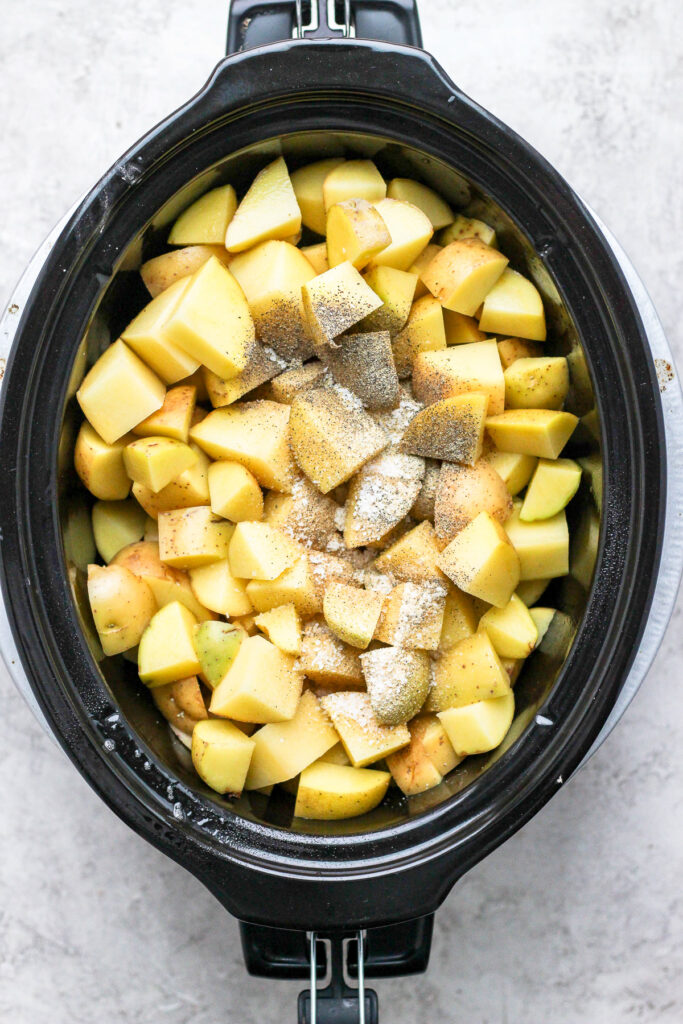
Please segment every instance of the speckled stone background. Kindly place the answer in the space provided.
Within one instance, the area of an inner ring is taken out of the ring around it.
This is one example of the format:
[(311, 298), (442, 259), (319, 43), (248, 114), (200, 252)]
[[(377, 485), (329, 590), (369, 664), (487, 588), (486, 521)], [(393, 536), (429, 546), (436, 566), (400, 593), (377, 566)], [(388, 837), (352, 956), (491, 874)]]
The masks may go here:
[[(427, 977), (377, 983), (387, 1024), (467, 1022), (471, 1024), (679, 1024), (683, 1019), (683, 689), (680, 676), (682, 614), (680, 606), (654, 668), (622, 724), (584, 770), (525, 829), (462, 880), (438, 915), (431, 968)], [(39, 728), (0, 668), (4, 744), (0, 749), (0, 1020), (21, 1024), (218, 1024), (279, 1024), (293, 1020), (297, 984), (249, 980), (242, 967), (236, 925), (194, 879), (135, 836), (101, 803)], [(683, 161), (683, 39), (680, 33), (680, 0), (421, 0), (425, 44), (462, 87), (525, 136), (567, 176), (622, 240), (650, 290), (683, 366), (680, 306), (683, 275), (681, 177)], [(5, 299), (24, 265), (55, 221), (131, 142), (200, 86), (221, 54), (227, 10), (223, 0), (93, 3), (89, 0), (0, 0), (0, 125), (0, 292)]]

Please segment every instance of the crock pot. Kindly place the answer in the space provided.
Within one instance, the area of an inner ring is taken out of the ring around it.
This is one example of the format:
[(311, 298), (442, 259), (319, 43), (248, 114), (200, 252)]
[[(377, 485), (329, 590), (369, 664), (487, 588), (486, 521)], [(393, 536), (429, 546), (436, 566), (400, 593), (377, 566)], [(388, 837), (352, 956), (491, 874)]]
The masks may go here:
[[(427, 968), (433, 914), (460, 876), (518, 829), (553, 796), (613, 728), (645, 676), (672, 611), (683, 561), (683, 403), (669, 348), (645, 289), (618, 244), (554, 169), (526, 143), (459, 90), (421, 45), (413, 0), (371, 0), (343, 3), (233, 0), (226, 57), (200, 92), (131, 148), (51, 234), (26, 271), (1, 321), (0, 353), (7, 361), (0, 396), (0, 580), (0, 643), (9, 671), (43, 725), (107, 804), (139, 834), (196, 875), (240, 922), (248, 971), (267, 977), (311, 977), (311, 989), (300, 998), (299, 1022), (377, 1021), (377, 999), (363, 987), (365, 975), (390, 976)], [(142, 260), (162, 250), (170, 222), (195, 196), (225, 180), (243, 188), (273, 154), (283, 152), (291, 169), (319, 155), (341, 152), (371, 156), (387, 176), (406, 173), (438, 188), (452, 203), (494, 224), (510, 262), (533, 278), (542, 293), (551, 330), (549, 349), (567, 355), (571, 370), (570, 408), (582, 417), (574, 453), (585, 458), (586, 481), (573, 507), (571, 573), (543, 598), (562, 612), (516, 684), (516, 721), (502, 749), (465, 762), (436, 789), (408, 801), (395, 791), (371, 815), (338, 824), (294, 820), (290, 803), (252, 793), (233, 803), (204, 788), (124, 658), (102, 659), (85, 598), (84, 566), (93, 555), (87, 499), (71, 468), (78, 414), (74, 394), (87, 368), (146, 300), (137, 270)], [(327, 975), (330, 984), (316, 991), (315, 979)]]

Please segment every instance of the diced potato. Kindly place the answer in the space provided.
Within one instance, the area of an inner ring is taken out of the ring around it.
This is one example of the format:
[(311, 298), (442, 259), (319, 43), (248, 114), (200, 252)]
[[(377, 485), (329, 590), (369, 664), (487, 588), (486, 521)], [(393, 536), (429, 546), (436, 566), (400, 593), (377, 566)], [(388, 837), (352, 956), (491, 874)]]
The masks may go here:
[(538, 409), (512, 409), (499, 414), (490, 414), (486, 421), (486, 428), (494, 443), (500, 450), (550, 459), (557, 459), (579, 421), (575, 415), (566, 412)]
[(364, 769), (328, 763), (319, 760), (301, 772), (294, 812), (295, 816), (306, 819), (327, 820), (347, 819), (366, 814), (377, 806), (385, 796), (391, 777), (390, 773), (371, 769)]
[(274, 580), (297, 562), (301, 555), (301, 550), (298, 544), (280, 530), (265, 522), (239, 522), (234, 529), (230, 542), (228, 555), (232, 574), (241, 579)]
[(476, 319), (444, 308), (443, 314), (447, 345), (465, 344), (485, 340), (488, 336), (480, 329)]
[(350, 329), (382, 305), (382, 299), (373, 292), (359, 272), (348, 262), (344, 262), (317, 276), (302, 286), (303, 303), (308, 325), (316, 344), (322, 349), (333, 344), (337, 337)]
[(229, 252), (241, 252), (269, 239), (284, 240), (300, 232), (302, 217), (284, 159), (280, 156), (257, 174), (226, 229), (225, 245)]
[(186, 736), (191, 736), (197, 723), (208, 718), (206, 708), (199, 684), (195, 675), (175, 682), (152, 688), (151, 694), (155, 704), (162, 714), (173, 727)]
[(164, 325), (163, 335), (179, 348), (218, 375), (227, 378), (235, 376), (243, 370), (247, 363), (248, 354), (255, 339), (254, 323), (243, 291), (229, 270), (219, 260), (212, 257), (190, 277), (177, 305), (170, 313)]
[(383, 305), (364, 318), (358, 325), (363, 331), (388, 331), (393, 336), (404, 326), (408, 318), (415, 293), (417, 279), (415, 274), (400, 270), (387, 266), (378, 266), (364, 274), (366, 282), (372, 290), (382, 301)]
[(77, 399), (86, 418), (106, 444), (112, 445), (141, 421), (162, 406), (166, 391), (163, 382), (119, 339), (108, 347), (87, 374), (77, 392)]
[(341, 582), (352, 585), (357, 581), (357, 575), (354, 566), (348, 559), (339, 557), (324, 551), (309, 550), (308, 557), (314, 582), (321, 604), (321, 609), (325, 591), (333, 582)]
[(325, 210), (329, 211), (331, 207), (348, 199), (361, 198), (371, 203), (375, 203), (383, 199), (386, 195), (386, 184), (373, 162), (369, 160), (351, 160), (340, 163), (329, 171), (323, 182), (323, 197)]
[(294, 604), (290, 603), (260, 614), (255, 619), (255, 623), (268, 638), (273, 643), (281, 650), (288, 654), (297, 655), (301, 654), (302, 638), (302, 627), (301, 620)]
[(457, 766), (462, 758), (456, 754), (441, 723), (435, 714), (423, 714), (410, 723), (411, 739), (419, 742), (426, 756), (430, 759), (442, 776), (446, 775)]
[(378, 721), (373, 711), (368, 694), (350, 691), (327, 694), (321, 700), (321, 704), (332, 720), (347, 753), (354, 767), (359, 768), (374, 763), (410, 743), (410, 734), (405, 724), (394, 726), (384, 725)]
[(189, 277), (213, 256), (217, 258), (227, 266), (231, 258), (220, 241), (220, 245), (191, 245), (184, 248), (163, 253), (146, 261), (140, 268), (141, 278), (153, 299), (180, 279)]
[(156, 494), (169, 483), (197, 462), (197, 454), (186, 444), (168, 437), (156, 436), (140, 438), (130, 443), (124, 450), (124, 465), (131, 480), (148, 488)]
[(453, 465), (444, 463), (441, 468), (435, 497), (434, 520), (436, 534), (440, 540), (449, 541), (484, 510), (500, 523), (504, 523), (512, 511), (512, 499), (503, 481), (493, 467), (481, 458), (474, 466)]
[(131, 544), (119, 551), (112, 560), (112, 564), (127, 568), (146, 583), (152, 592), (159, 608), (174, 602), (180, 602), (200, 621), (214, 618), (212, 612), (198, 600), (193, 591), (187, 574), (164, 564), (160, 560), (158, 543), (151, 541), (144, 541)]
[(198, 723), (192, 733), (192, 759), (195, 769), (204, 782), (217, 792), (239, 795), (243, 789), (255, 745), (253, 740), (245, 735), (237, 726), (230, 722), (212, 719)]
[(381, 215), (373, 205), (362, 199), (349, 199), (330, 207), (327, 213), (327, 225), (326, 229), (328, 261), (330, 269), (349, 260), (357, 270), (363, 269), (374, 257), (391, 244), (392, 238)]
[(537, 631), (537, 637), (535, 647), (540, 646), (544, 637), (547, 632), (554, 617), (557, 613), (557, 609), (544, 607), (535, 607), (529, 609), (529, 613), (533, 621)]
[(364, 688), (364, 680), (358, 651), (338, 638), (324, 622), (314, 620), (307, 623), (304, 629), (299, 665), (305, 676), (329, 689), (355, 690)]
[(109, 501), (125, 499), (129, 494), (131, 482), (126, 472), (123, 460), (124, 449), (131, 439), (130, 435), (124, 435), (110, 445), (103, 441), (86, 419), (82, 424), (75, 442), (74, 463), (76, 471), (83, 484), (96, 498)]
[(194, 646), (193, 637), (196, 620), (194, 616), (184, 605), (177, 601), (169, 604), (159, 610), (151, 620), (140, 640), (138, 651), (138, 668), (140, 679), (150, 687), (161, 685), (198, 674), (202, 668)]
[(246, 789), (258, 789), (292, 779), (338, 743), (338, 736), (317, 698), (310, 690), (302, 693), (294, 718), (286, 722), (267, 724), (254, 735), (255, 747), (246, 784)]
[(387, 190), (388, 198), (405, 202), (417, 207), (427, 216), (434, 230), (442, 228), (451, 223), (453, 219), (453, 212), (447, 203), (432, 189), (413, 179), (401, 178), (395, 178), (389, 182)]
[(420, 491), (410, 511), (413, 518), (419, 520), (428, 519), (433, 522), (434, 518), (434, 505), (437, 485), (441, 464), (437, 460), (425, 459), (425, 472)]
[(255, 341), (248, 352), (246, 366), (239, 374), (228, 379), (220, 377), (204, 367), (202, 371), (207, 393), (213, 407), (221, 408), (232, 404), (256, 388), (280, 374), (286, 363), (272, 348), (265, 346)]
[[(387, 758), (387, 764), (394, 780), (403, 793), (407, 796), (414, 796), (433, 788), (442, 782), (443, 776), (434, 762), (427, 754), (423, 747), (419, 734), (415, 730), (415, 726), (424, 719), (417, 718), (407, 724), (411, 735), (411, 743)], [(440, 727), (445, 741), (452, 750), (444, 730)], [(438, 719), (433, 719), (439, 724)], [(457, 761), (453, 752), (453, 757)]]
[(313, 245), (301, 247), (301, 251), (305, 256), (311, 265), (316, 275), (322, 274), (330, 269), (327, 254), (327, 246), (326, 241)]
[(205, 621), (194, 626), (193, 637), (194, 647), (200, 663), (202, 676), (211, 689), (215, 688), (228, 672), (246, 635), (244, 630), (232, 624), (216, 621)]
[(336, 745), (319, 758), (319, 761), (332, 764), (344, 765), (346, 766), (350, 765), (350, 761), (344, 749), (343, 745), (340, 740)]
[(484, 436), (484, 427), (489, 399), (484, 393), (460, 394), (429, 405), (415, 416), (407, 427), (400, 448), (412, 454), (474, 466), (481, 454)]
[(446, 246), (452, 242), (467, 238), (478, 238), (487, 245), (493, 247), (497, 245), (496, 233), (494, 229), (484, 222), (475, 218), (471, 218), (461, 215), (457, 215), (450, 225), (444, 228), (438, 236), (438, 241), (441, 246)]
[(534, 284), (521, 274), (506, 267), (503, 273), (487, 293), (483, 301), (483, 309), (479, 319), (481, 330), (494, 334), (511, 335), (532, 340), (544, 341), (546, 337), (545, 315), (541, 296)]
[(500, 658), (522, 659), (527, 657), (537, 644), (538, 634), (534, 621), (527, 607), (515, 593), (505, 608), (492, 608), (483, 615), (478, 627), (486, 631)]
[(161, 561), (173, 567), (188, 569), (208, 564), (224, 558), (228, 555), (228, 548), (235, 526), (215, 516), (207, 506), (199, 506), (192, 508), (184, 508), (161, 513), (158, 520), (159, 532), (159, 549)]
[(191, 448), (197, 456), (196, 462), (156, 494), (148, 488), (134, 483), (132, 490), (135, 498), (150, 517), (155, 520), (161, 512), (202, 505), (209, 505), (210, 499), (208, 484), (208, 476), (209, 460), (201, 449), (193, 443), (189, 443)]
[(265, 612), (284, 604), (293, 603), (300, 615), (309, 616), (322, 611), (322, 599), (319, 595), (315, 580), (308, 557), (304, 554), (292, 567), (284, 571), (281, 576), (272, 581), (250, 579), (246, 588), (247, 594), (257, 612)]
[(439, 556), (438, 565), (460, 589), (497, 607), (504, 607), (509, 601), (520, 579), (520, 560), (515, 549), (502, 526), (485, 510), (460, 531)]
[(491, 640), (485, 630), (463, 639), (441, 655), (434, 665), (434, 680), (425, 704), (425, 709), (434, 712), (443, 711), (450, 707), (460, 707), (486, 699), (504, 696), (510, 689), (509, 677)]
[(505, 379), (506, 407), (511, 409), (522, 408), (535, 408), (557, 410), (562, 408), (569, 389), (569, 376), (566, 359), (562, 357), (543, 357), (539, 358), (518, 358), (504, 373)]
[(246, 722), (263, 723), (286, 721), (294, 717), (301, 694), (304, 676), (296, 666), (294, 657), (284, 653), (262, 636), (254, 635), (243, 640), (236, 656), (226, 675), (213, 691), (210, 707), (211, 714)]
[(380, 251), (369, 263), (369, 267), (390, 266), (400, 270), (407, 271), (430, 241), (433, 234), (433, 229), (430, 220), (418, 207), (407, 202), (387, 198), (375, 203), (376, 207), (387, 227), (391, 238), (391, 243)]
[[(129, 324), (122, 333), (122, 339), (148, 366), (162, 380), (167, 384), (173, 384), (190, 375), (198, 369), (201, 361), (174, 343), (167, 333), (166, 326), (188, 289), (193, 275), (188, 275), (178, 280), (149, 302)], [(216, 258), (212, 256), (200, 264), (200, 268)]]
[(272, 399), (277, 402), (290, 405), (299, 394), (303, 394), (322, 383), (326, 370), (324, 364), (317, 360), (313, 360), (301, 366), (296, 366), (279, 374), (271, 381), (270, 388)]
[(431, 663), (429, 657), (424, 651), (395, 647), (384, 647), (369, 651), (360, 656), (371, 706), (377, 721), (384, 725), (397, 726), (407, 722), (420, 710), (429, 692), (431, 676)]
[(289, 242), (272, 240), (263, 243), (234, 258), (230, 265), (230, 270), (245, 293), (259, 338), (286, 359), (305, 358), (312, 353), (312, 343), (302, 300), (302, 287), (316, 277), (315, 272), (302, 252)]
[(548, 519), (564, 509), (576, 493), (581, 482), (582, 470), (579, 464), (569, 459), (559, 459), (553, 460), (539, 459), (531, 481), (528, 487), (520, 513), (520, 520), (526, 522)]
[(325, 494), (350, 478), (361, 467), (387, 445), (386, 435), (366, 413), (358, 399), (354, 401), (336, 389), (317, 389), (296, 398), (292, 405), (289, 426), (289, 440), (294, 457), (301, 470)]
[[(324, 235), (326, 230), (326, 212), (323, 197), (323, 184), (329, 173), (345, 161), (342, 157), (336, 157), (318, 161), (307, 165), (291, 173), (291, 182), (301, 213), (303, 225), (320, 235)], [(317, 273), (323, 272), (316, 268)]]
[[(474, 236), (449, 243), (434, 258), (422, 276), (430, 292), (447, 308), (472, 317), (503, 273), (508, 263), (508, 258)], [(481, 330), (486, 329), (480, 321)]]
[(198, 601), (208, 609), (228, 617), (246, 615), (252, 611), (253, 607), (246, 590), (246, 581), (234, 577), (231, 572), (228, 557), (190, 570), (190, 580), (192, 589)]
[(418, 582), (430, 580), (446, 581), (446, 577), (441, 571), (438, 564), (441, 552), (433, 526), (426, 521), (416, 526), (383, 552), (373, 563), (373, 567), (379, 572), (393, 575), (396, 580)]
[(529, 580), (521, 581), (517, 588), (516, 593), (519, 598), (529, 607), (537, 602), (543, 594), (549, 583), (549, 579), (537, 579), (535, 580)]
[(337, 528), (336, 519), (341, 507), (329, 496), (323, 494), (303, 474), (294, 481), (291, 494), (286, 495), (269, 491), (264, 504), (264, 519), (272, 526), (281, 529), (292, 538), (309, 547), (324, 550)]
[(537, 463), (536, 457), (517, 453), (504, 452), (493, 449), (484, 453), (483, 458), (496, 472), (504, 482), (510, 495), (515, 496), (527, 485), (532, 476)]
[(442, 246), (430, 242), (422, 251), (413, 263), (409, 269), (410, 272), (417, 275), (418, 279), (414, 295), (415, 300), (429, 293), (429, 292), (423, 280), (423, 274), (436, 254), (441, 250)]
[(520, 564), (520, 580), (533, 580), (548, 579), (567, 574), (569, 553), (569, 534), (564, 509), (551, 518), (532, 522), (524, 522), (520, 518), (521, 505), (517, 502), (509, 519), (506, 524), (506, 532), (518, 555)]
[(504, 739), (512, 723), (514, 712), (514, 695), (511, 691), (504, 696), (481, 701), (462, 707), (452, 707), (440, 713), (439, 718), (457, 755), (465, 756), (487, 752), (496, 748)]
[(212, 512), (235, 523), (247, 520), (253, 521), (262, 519), (264, 505), (263, 496), (260, 485), (253, 474), (239, 462), (219, 461), (211, 464), (208, 473), (209, 488)]
[(499, 355), (504, 371), (517, 360), (523, 358), (537, 358), (543, 356), (543, 346), (533, 341), (513, 337), (504, 339), (498, 342), (498, 347)]
[(139, 437), (161, 436), (185, 443), (188, 441), (190, 427), (195, 409), (196, 397), (196, 387), (187, 385), (181, 385), (167, 391), (162, 407), (134, 427), (132, 432)]
[(396, 585), (385, 599), (380, 620), (376, 628), (375, 637), (384, 643), (397, 647), (436, 650), (439, 646), (445, 610), (445, 588), (439, 583), (431, 581), (420, 583), (406, 582)]
[(413, 304), (406, 324), (393, 340), (394, 357), (398, 374), (402, 377), (410, 376), (414, 363), (420, 353), (436, 351), (446, 348), (446, 338), (444, 326), (443, 310), (439, 302), (432, 295), (424, 295)]
[(514, 687), (517, 680), (525, 663), (525, 659), (519, 659), (501, 658), (501, 663), (507, 672), (510, 682), (510, 686)]
[(112, 565), (102, 567), (91, 564), (88, 568), (88, 595), (93, 618), (104, 654), (110, 656), (136, 647), (158, 607), (153, 595), (146, 583), (124, 567)]
[(441, 351), (420, 353), (415, 360), (413, 368), (413, 386), (415, 397), (426, 404), (431, 404), (440, 400), (471, 392), (486, 394), (489, 398), (488, 413), (489, 418), (503, 412), (505, 397), (505, 382), (495, 340), (454, 346)]
[(230, 185), (224, 185), (210, 190), (190, 205), (175, 221), (168, 238), (169, 245), (189, 245), (204, 244), (223, 245), (229, 224), (233, 217), (237, 207), (237, 201), (234, 188)]
[(424, 472), (424, 463), (421, 459), (401, 453), (391, 448), (364, 465), (350, 482), (346, 503), (344, 541), (347, 548), (351, 549), (383, 541), (409, 512), (419, 492)]
[(372, 639), (384, 605), (382, 595), (344, 584), (335, 582), (325, 589), (323, 611), (327, 625), (338, 638), (345, 643), (357, 648), (366, 649)]
[(258, 628), (255, 623), (255, 616), (253, 612), (249, 614), (236, 617), (234, 617), (232, 621), (233, 625), (242, 629), (249, 636), (255, 636), (258, 632)]
[(473, 635), (477, 631), (478, 619), (472, 599), (469, 595), (455, 587), (451, 587), (446, 597), (441, 635), (438, 650), (442, 653), (446, 653), (462, 640)]
[(347, 334), (341, 338), (338, 347), (328, 347), (324, 356), (327, 365), (337, 382), (355, 393), (366, 408), (372, 410), (396, 408), (399, 401), (399, 381), (394, 361), (390, 336), (388, 331), (363, 334)]
[(268, 401), (255, 401), (215, 410), (191, 430), (191, 438), (214, 459), (237, 461), (251, 471), (261, 485), (279, 491), (290, 492), (294, 477), (295, 469), (288, 442), (288, 425), (290, 417), (290, 406)]
[(105, 562), (109, 563), (121, 549), (141, 539), (143, 535), (146, 516), (143, 510), (133, 501), (99, 501), (94, 504), (92, 510), (92, 528), (97, 550)]

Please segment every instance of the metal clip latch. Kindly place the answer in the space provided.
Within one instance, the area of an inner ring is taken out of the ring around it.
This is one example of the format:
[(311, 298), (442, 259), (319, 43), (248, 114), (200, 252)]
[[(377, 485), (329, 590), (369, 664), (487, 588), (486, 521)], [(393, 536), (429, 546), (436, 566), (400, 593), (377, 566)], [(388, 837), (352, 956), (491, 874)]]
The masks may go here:
[[(318, 933), (310, 933), (310, 990), (302, 992), (299, 997), (298, 1010), (298, 1024), (378, 1024), (378, 1005), (376, 993), (365, 988), (365, 931), (359, 930), (354, 939), (333, 936), (329, 938), (330, 949), (329, 960), (329, 982), (326, 988), (318, 989)], [(357, 945), (357, 988), (350, 987), (347, 980), (348, 944), (355, 941)]]
[[(296, 0), (296, 24), (294, 30), (294, 38), (320, 38), (343, 37), (348, 38), (354, 34), (353, 30), (351, 12), (351, 0)], [(338, 20), (338, 10), (340, 14), (343, 8), (343, 21)]]

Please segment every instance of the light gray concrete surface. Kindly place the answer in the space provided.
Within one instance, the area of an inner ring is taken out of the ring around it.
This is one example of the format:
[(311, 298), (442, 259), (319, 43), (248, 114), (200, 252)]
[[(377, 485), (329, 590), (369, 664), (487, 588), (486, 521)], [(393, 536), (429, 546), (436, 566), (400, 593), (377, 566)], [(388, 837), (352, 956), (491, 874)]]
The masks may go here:
[[(683, 1018), (683, 788), (680, 751), (683, 747), (683, 690), (680, 685), (681, 605), (654, 668), (622, 724), (590, 763), (525, 829), (462, 880), (437, 917), (432, 965), (426, 978), (378, 983), (384, 1020), (396, 1024), (468, 1021), (477, 1024), (680, 1023)], [(294, 1021), (295, 984), (249, 980), (242, 967), (236, 926), (195, 880), (129, 832), (92, 793), (59, 751), (45, 738), (0, 670), (5, 745), (0, 750), (3, 825), (0, 834), (0, 1019), (20, 1024), (202, 1024)], [(679, 0), (487, 0), (422, 0), (425, 44), (463, 88), (525, 136), (569, 178), (621, 239), (649, 287), (683, 366), (680, 308), (683, 222), (681, 197), (683, 61)], [(96, 4), (82, 0), (0, 0), (2, 89), (0, 93), (0, 292), (4, 298), (45, 233), (88, 185), (138, 136), (200, 86), (221, 54), (227, 7), (221, 0)]]

